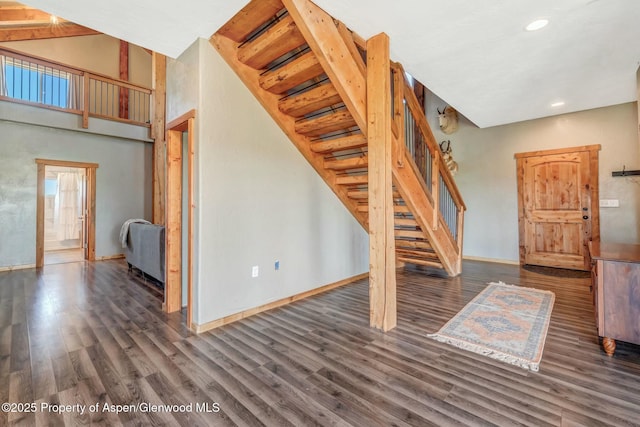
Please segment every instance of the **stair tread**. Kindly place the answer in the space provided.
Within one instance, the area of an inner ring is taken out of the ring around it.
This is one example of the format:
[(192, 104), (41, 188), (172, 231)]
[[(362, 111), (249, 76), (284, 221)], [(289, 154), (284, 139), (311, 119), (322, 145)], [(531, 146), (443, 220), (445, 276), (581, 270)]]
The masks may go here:
[(254, 39), (242, 45), (238, 49), (237, 56), (239, 61), (257, 70), (262, 69), (267, 65), (288, 52), (305, 44), (305, 40), (291, 17), (288, 15)]
[(366, 185), (368, 182), (368, 177), (367, 173), (362, 175), (348, 175), (340, 176), (336, 178), (336, 183), (340, 185)]
[(367, 156), (362, 156), (358, 157), (354, 157), (345, 159), (333, 160), (325, 160), (324, 165), (325, 169), (338, 170), (344, 170), (366, 168), (368, 164)]
[(418, 224), (416, 220), (412, 218), (395, 218), (393, 223), (397, 226), (413, 226), (417, 227), (419, 225)]
[(425, 240), (404, 240), (400, 238), (396, 238), (396, 248), (406, 248), (413, 249), (430, 250), (432, 251), (433, 249), (429, 242)]
[(324, 71), (317, 58), (313, 52), (308, 52), (275, 70), (266, 73), (260, 77), (259, 83), (262, 88), (272, 93), (280, 95), (293, 88), (324, 73)]
[(396, 237), (403, 237), (420, 238), (424, 238), (425, 235), (424, 235), (423, 231), (417, 230), (416, 230), (395, 229), (394, 232)]
[(324, 115), (298, 121), (295, 125), (295, 129), (297, 133), (311, 137), (315, 137), (340, 130), (348, 129), (356, 126), (355, 120), (348, 110), (343, 109), (341, 110)]
[(411, 258), (400, 256), (398, 256), (397, 259), (399, 261), (414, 264), (437, 268), (442, 269), (444, 268), (442, 264), (439, 262)]
[(396, 248), (396, 253), (403, 256), (410, 258), (427, 259), (433, 259), (438, 260), (438, 255), (434, 252), (424, 252), (399, 248)]
[(284, 7), (281, 0), (254, 0), (244, 7), (225, 24), (218, 30), (219, 34), (239, 43), (245, 40), (247, 36), (254, 32), (258, 28), (279, 12)]
[(279, 109), (284, 113), (293, 117), (298, 118), (327, 107), (341, 103), (342, 100), (334, 85), (330, 83), (325, 83), (303, 93), (285, 98), (279, 102)]
[(311, 151), (318, 153), (324, 153), (340, 151), (367, 146), (367, 140), (363, 134), (356, 134), (338, 138), (316, 142), (311, 144)]

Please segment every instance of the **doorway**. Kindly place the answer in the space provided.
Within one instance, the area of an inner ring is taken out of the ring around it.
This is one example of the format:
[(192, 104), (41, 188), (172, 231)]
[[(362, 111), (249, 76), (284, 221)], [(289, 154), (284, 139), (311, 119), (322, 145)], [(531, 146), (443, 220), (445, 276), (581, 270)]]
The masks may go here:
[(192, 328), (192, 322), (193, 248), (194, 204), (194, 136), (195, 110), (192, 110), (167, 124), (167, 132), (166, 207), (165, 219), (166, 223), (165, 237), (166, 241), (165, 259), (165, 298), (164, 307), (165, 311), (170, 313), (186, 308), (186, 324), (188, 328)]
[(85, 260), (84, 251), (86, 244), (86, 222), (85, 218), (86, 206), (86, 169), (82, 168), (45, 165), (45, 201), (44, 224), (44, 265), (72, 262), (79, 262)]
[(589, 240), (600, 241), (599, 225), (598, 156), (600, 145), (587, 146), (516, 154), (518, 186), (519, 237), (520, 243), (520, 265), (526, 264), (576, 270), (589, 271), (591, 265), (588, 249)]
[(36, 268), (46, 265), (87, 260), (95, 260), (95, 180), (97, 164), (44, 159), (36, 159), (37, 167), (37, 215), (36, 238)]

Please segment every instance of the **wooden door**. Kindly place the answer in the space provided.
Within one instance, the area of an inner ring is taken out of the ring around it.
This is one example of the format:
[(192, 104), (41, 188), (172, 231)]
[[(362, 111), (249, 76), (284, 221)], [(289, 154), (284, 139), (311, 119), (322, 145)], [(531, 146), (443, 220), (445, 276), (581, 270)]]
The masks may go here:
[(591, 269), (588, 249), (588, 241), (599, 241), (598, 153), (600, 145), (517, 154), (519, 215), (520, 263), (587, 271)]

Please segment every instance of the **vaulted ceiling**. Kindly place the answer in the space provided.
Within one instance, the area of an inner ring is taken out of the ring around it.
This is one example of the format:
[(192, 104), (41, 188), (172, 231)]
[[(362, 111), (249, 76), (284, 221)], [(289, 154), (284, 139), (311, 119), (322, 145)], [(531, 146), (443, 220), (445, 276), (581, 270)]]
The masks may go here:
[[(436, 94), (480, 127), (485, 127), (633, 101), (637, 100), (636, 71), (640, 62), (640, 0), (488, 0), (480, 1), (458, 0), (406, 0), (399, 2), (384, 0), (314, 0), (318, 5), (365, 38), (384, 31), (391, 37), (392, 57)], [(198, 37), (207, 38), (240, 9), (247, 0), (195, 0), (179, 3), (169, 0), (117, 0), (101, 1), (79, 0), (26, 0), (27, 4), (91, 28), (176, 58)], [(538, 18), (549, 19), (549, 25), (536, 32), (525, 31), (525, 25)], [(554, 108), (550, 104), (564, 102)]]

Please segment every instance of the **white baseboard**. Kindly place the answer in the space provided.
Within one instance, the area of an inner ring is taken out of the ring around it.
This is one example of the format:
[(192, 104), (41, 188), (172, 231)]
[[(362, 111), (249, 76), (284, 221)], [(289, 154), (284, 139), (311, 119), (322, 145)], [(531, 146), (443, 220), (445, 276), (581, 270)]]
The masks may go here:
[(20, 265), (12, 266), (0, 267), (0, 272), (18, 270), (20, 270), (34, 268), (37, 266), (34, 264), (27, 264), (25, 265)]
[(125, 258), (125, 255), (123, 254), (117, 254), (115, 255), (96, 257), (95, 261), (101, 261), (117, 259), (121, 259)]

